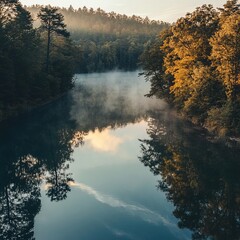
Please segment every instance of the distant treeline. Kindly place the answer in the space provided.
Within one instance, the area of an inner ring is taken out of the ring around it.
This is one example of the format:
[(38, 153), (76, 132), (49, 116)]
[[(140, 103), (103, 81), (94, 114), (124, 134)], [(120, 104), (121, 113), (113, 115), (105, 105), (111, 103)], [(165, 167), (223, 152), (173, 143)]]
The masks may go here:
[[(130, 17), (125, 15), (118, 14), (114, 12), (108, 13), (99, 8), (95, 10), (91, 8), (89, 9), (85, 7), (75, 10), (70, 6), (68, 9), (64, 8), (59, 8), (59, 10), (64, 16), (67, 27), (76, 46), (76, 50), (75, 54), (76, 60), (76, 66), (75, 71), (79, 73), (94, 72), (99, 72), (116, 69), (131, 70), (138, 68), (139, 57), (143, 52), (146, 42), (170, 26), (168, 23), (152, 20), (151, 22), (148, 17), (144, 18), (134, 15)], [(36, 5), (27, 8), (35, 19), (41, 7), (40, 5)], [(39, 22), (36, 22), (36, 26), (38, 26)]]
[(22, 7), (18, 0), (1, 0), (0, 5), (0, 120), (1, 120), (25, 110), (46, 102), (64, 93), (73, 86), (73, 69), (74, 71), (73, 45), (66, 30), (62, 15), (57, 13), (57, 9), (51, 8), (45, 8), (39, 9), (40, 15), (41, 23), (38, 29), (33, 29), (33, 21), (30, 13)]
[(210, 5), (204, 5), (198, 8), (193, 12), (179, 19), (169, 30), (164, 32), (147, 46), (145, 51), (141, 58), (144, 70), (143, 74), (151, 83), (151, 90), (148, 96), (156, 95), (164, 98), (175, 105), (183, 113), (193, 121), (203, 125), (209, 129), (221, 135), (232, 134), (240, 134), (240, 9), (237, 0), (228, 0), (224, 7), (219, 9), (215, 9)]
[(0, 5), (0, 120), (16, 114), (27, 109), (31, 109), (34, 107), (52, 100), (73, 87), (73, 73), (99, 72), (116, 69), (131, 70), (138, 68), (139, 57), (143, 52), (145, 46), (150, 39), (154, 38), (161, 31), (169, 27), (169, 24), (158, 21), (150, 21), (147, 17), (143, 18), (136, 16), (129, 16), (117, 14), (113, 12), (107, 13), (100, 8), (96, 10), (84, 8), (75, 10), (70, 6), (68, 9), (37, 5), (30, 7), (23, 7), (18, 0), (1, 0)]

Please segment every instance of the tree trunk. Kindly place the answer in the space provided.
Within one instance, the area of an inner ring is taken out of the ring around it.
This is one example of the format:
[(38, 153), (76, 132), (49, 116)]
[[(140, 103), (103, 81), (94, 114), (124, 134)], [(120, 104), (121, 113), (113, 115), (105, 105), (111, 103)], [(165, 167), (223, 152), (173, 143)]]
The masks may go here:
[(47, 34), (48, 34), (47, 39), (47, 49), (46, 64), (46, 71), (48, 74), (49, 69), (49, 65), (50, 51), (50, 42), (51, 40), (50, 35), (51, 33), (49, 28)]

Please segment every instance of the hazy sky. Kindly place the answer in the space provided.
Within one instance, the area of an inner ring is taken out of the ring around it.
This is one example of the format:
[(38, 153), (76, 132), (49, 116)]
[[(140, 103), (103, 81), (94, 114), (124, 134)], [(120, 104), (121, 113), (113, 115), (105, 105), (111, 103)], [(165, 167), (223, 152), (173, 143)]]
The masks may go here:
[(188, 12), (192, 12), (195, 8), (204, 4), (211, 4), (215, 7), (220, 7), (228, 0), (20, 0), (21, 3), (25, 5), (39, 4), (43, 5), (50, 4), (54, 6), (58, 6), (69, 7), (70, 3), (74, 8), (84, 7), (82, 6), (91, 7), (95, 9), (99, 7), (108, 12), (114, 11), (115, 12), (128, 15), (133, 15), (133, 14), (144, 17), (147, 16), (151, 19), (161, 20), (171, 22), (176, 21), (179, 17), (184, 16)]

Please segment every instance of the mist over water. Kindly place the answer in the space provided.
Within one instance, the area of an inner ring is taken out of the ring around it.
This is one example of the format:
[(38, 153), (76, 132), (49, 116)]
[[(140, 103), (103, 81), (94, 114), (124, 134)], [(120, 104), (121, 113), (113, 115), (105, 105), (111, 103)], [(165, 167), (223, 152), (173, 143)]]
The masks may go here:
[(142, 77), (138, 77), (138, 72), (114, 72), (76, 75), (76, 88), (69, 94), (33, 112), (0, 126), (1, 134), (0, 143), (0, 239), (29, 239), (24, 236), (27, 232), (39, 240), (51, 239), (55, 240), (76, 239), (106, 240), (125, 239), (161, 239), (174, 240), (191, 239), (191, 233), (202, 239), (212, 236), (218, 236), (214, 239), (238, 239), (240, 231), (239, 224), (239, 172), (240, 166), (239, 159), (240, 151), (238, 146), (226, 146), (219, 142), (207, 141), (205, 132), (193, 127), (190, 123), (177, 118), (174, 111), (163, 101), (156, 99), (149, 99), (144, 96), (149, 90), (149, 85)]
[(149, 83), (145, 82), (143, 76), (138, 76), (138, 72), (119, 72), (115, 71), (115, 72), (96, 74), (80, 74), (75, 76), (76, 78), (75, 82), (76, 86), (72, 94), (74, 103), (72, 107), (71, 114), (72, 118), (81, 126), (90, 122), (91, 121), (96, 121), (100, 123), (102, 119), (105, 122), (115, 120), (116, 123), (120, 123), (119, 120), (127, 119), (131, 122), (137, 122), (146, 118), (148, 111), (152, 111), (167, 108), (167, 104), (162, 100), (143, 96), (149, 92)]

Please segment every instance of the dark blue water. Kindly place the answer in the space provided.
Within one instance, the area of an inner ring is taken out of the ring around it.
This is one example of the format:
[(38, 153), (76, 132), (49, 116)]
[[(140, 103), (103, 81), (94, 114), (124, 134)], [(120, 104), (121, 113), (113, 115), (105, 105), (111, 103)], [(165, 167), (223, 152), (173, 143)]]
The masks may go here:
[(239, 212), (240, 194), (239, 190), (240, 176), (239, 149), (237, 145), (218, 143), (205, 132), (196, 129), (188, 123), (178, 120), (175, 113), (162, 101), (143, 97), (149, 87), (142, 78), (137, 77), (137, 72), (113, 72), (112, 73), (81, 75), (76, 75), (76, 88), (66, 96), (33, 112), (6, 123), (1, 123), (0, 150), (0, 239), (75, 240), (79, 239), (90, 240), (134, 239), (145, 240), (164, 239), (168, 240), (183, 239), (205, 239), (209, 237), (216, 239), (239, 239), (240, 223)]

